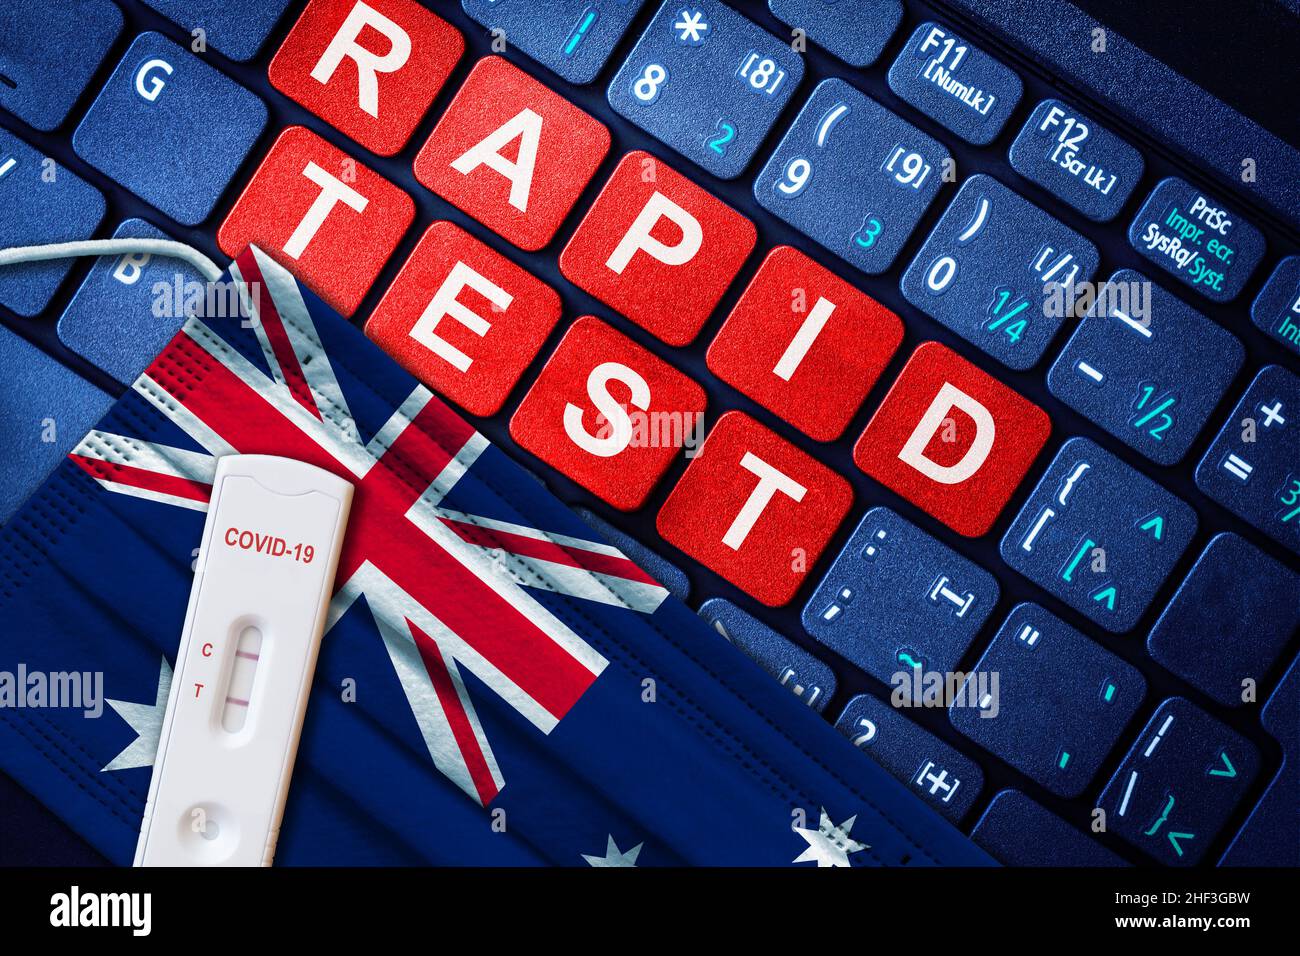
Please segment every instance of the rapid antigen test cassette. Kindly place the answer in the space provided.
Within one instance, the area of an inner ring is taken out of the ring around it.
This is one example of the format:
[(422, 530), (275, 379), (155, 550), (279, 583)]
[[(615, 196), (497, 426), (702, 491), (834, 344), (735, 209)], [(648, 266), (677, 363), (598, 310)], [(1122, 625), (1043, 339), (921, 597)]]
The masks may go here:
[(266, 866), (272, 862), (353, 492), (350, 482), (306, 463), (271, 456), (231, 455), (219, 460), (135, 858), (137, 866), (195, 865)]

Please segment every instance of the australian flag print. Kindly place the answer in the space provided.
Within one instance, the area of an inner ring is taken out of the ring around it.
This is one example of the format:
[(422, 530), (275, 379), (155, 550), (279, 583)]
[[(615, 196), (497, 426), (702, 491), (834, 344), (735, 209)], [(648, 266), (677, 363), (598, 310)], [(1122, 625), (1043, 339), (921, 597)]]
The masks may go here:
[(133, 857), (216, 462), (225, 453), (261, 453), (299, 459), (343, 476), (355, 485), (354, 500), (276, 856), (276, 864), (621, 865), (870, 865), (987, 863), (986, 857), (613, 547), (605, 543), (545, 489), (268, 257), (250, 248), (224, 278), (240, 309), (205, 308), (193, 316), (99, 424), (0, 533), (0, 672), (101, 675), (106, 704), (98, 714), (74, 707), (0, 707), (0, 765), (109, 859), (125, 865)]

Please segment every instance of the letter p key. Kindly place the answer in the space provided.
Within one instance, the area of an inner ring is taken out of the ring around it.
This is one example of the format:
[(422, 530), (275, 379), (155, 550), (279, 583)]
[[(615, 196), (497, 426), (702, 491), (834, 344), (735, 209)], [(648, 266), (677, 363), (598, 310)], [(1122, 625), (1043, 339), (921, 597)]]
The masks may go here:
[(686, 345), (695, 338), (756, 243), (757, 233), (751, 221), (660, 160), (644, 152), (631, 152), (623, 158), (560, 256), (560, 268), (566, 278), (672, 346)]

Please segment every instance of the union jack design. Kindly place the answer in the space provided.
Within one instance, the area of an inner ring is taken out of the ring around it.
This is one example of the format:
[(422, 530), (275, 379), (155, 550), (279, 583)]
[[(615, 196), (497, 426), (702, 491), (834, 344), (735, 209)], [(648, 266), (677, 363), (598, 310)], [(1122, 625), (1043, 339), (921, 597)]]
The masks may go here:
[(362, 596), (372, 615), (435, 766), (471, 797), (486, 806), (506, 784), (467, 690), (462, 670), (466, 668), (543, 733), (549, 733), (602, 672), (608, 662), (527, 590), (542, 589), (652, 615), (668, 593), (616, 549), (607, 544), (450, 509), (443, 501), (489, 446), (486, 439), (418, 384), (365, 444), (296, 279), (262, 252), (251, 247), (230, 268), (251, 333), (256, 335), (269, 375), (204, 320), (192, 317), (132, 388), (207, 453), (95, 430), (69, 456), (106, 490), (176, 507), (206, 510), (217, 457), (227, 454), (277, 454), (317, 465), (354, 481), (354, 498), (326, 633)]

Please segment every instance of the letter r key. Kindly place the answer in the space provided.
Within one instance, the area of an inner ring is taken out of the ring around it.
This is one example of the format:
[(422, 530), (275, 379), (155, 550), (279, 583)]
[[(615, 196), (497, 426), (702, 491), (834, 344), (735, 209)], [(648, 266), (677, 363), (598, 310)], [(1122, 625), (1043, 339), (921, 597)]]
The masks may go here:
[(383, 157), (400, 152), (462, 55), (464, 44), (460, 31), (413, 0), (370, 0), (366, 2), (311, 0), (268, 66), (268, 76), (273, 86), (357, 142)]

